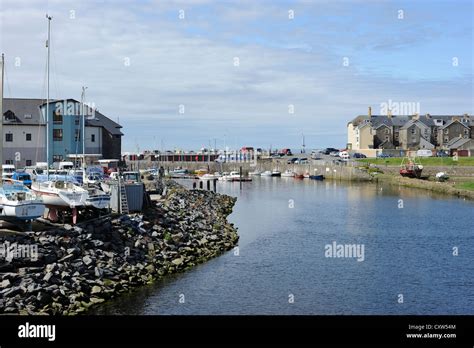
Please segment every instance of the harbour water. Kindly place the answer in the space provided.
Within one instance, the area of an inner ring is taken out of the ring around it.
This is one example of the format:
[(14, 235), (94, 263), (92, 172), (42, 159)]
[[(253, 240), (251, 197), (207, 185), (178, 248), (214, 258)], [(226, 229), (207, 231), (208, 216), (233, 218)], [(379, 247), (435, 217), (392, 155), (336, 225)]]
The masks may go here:
[[(256, 179), (250, 183), (239, 183), (219, 182), (217, 191), (239, 197), (234, 211), (229, 218), (238, 228), (240, 239), (238, 248), (183, 273), (171, 276), (109, 302), (93, 312), (99, 314), (330, 314), (474, 314), (474, 245), (474, 202), (419, 190), (359, 183), (322, 182), (269, 177)], [(334, 243), (363, 245), (363, 259), (355, 257), (327, 257), (326, 248)]]

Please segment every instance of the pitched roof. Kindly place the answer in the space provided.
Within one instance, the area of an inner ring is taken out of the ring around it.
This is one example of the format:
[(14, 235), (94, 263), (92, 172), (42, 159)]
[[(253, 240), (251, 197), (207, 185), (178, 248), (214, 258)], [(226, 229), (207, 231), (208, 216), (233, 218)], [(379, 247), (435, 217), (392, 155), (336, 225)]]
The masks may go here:
[[(4, 98), (3, 102), (3, 106), (2, 115), (8, 111), (12, 111), (15, 115), (18, 121), (13, 123), (30, 124), (37, 125), (41, 123), (45, 124), (44, 123), (39, 106), (43, 104), (46, 100), (41, 99), (11, 98)], [(4, 124), (12, 123), (4, 120)]]
[(469, 126), (464, 123), (459, 121), (460, 120), (452, 120), (452, 119), (449, 121), (444, 125), (440, 127), (440, 129), (444, 129), (448, 127), (457, 122), (464, 126), (464, 127), (469, 128)]
[[(4, 120), (4, 124), (9, 124), (13, 123), (18, 124), (31, 124), (35, 125), (44, 124), (44, 122), (41, 111), (41, 107), (46, 104), (46, 100), (42, 99), (9, 98), (4, 98), (3, 109), (3, 114), (10, 110), (15, 114), (17, 120), (11, 122)], [(123, 127), (96, 110), (94, 119), (86, 119), (86, 125), (105, 128), (110, 133), (114, 135), (124, 135), (120, 130)], [(50, 103), (54, 103), (59, 100), (50, 100)], [(71, 98), (70, 101), (79, 102)], [(26, 117), (25, 115), (30, 115)]]
[(463, 145), (471, 140), (470, 138), (457, 137), (452, 139), (445, 145), (445, 146), (450, 149), (455, 149)]

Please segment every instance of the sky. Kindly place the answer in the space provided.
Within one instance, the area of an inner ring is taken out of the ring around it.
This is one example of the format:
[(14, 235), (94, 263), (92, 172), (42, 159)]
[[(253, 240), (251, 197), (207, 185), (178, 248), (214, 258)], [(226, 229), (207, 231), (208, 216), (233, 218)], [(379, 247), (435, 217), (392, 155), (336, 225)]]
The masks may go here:
[(300, 148), (304, 133), (306, 148), (343, 147), (347, 141), (347, 122), (358, 115), (367, 114), (368, 105), (378, 115), (384, 103), (416, 103), (421, 114), (474, 114), (473, 70), (473, 32), (474, 12), (472, 0), (443, 1), (325, 0), (292, 1), (264, 0), (192, 0), (184, 1), (162, 0), (137, 1), (119, 0), (0, 0), (0, 51), (5, 54), (6, 66), (5, 97), (24, 98), (46, 98), (46, 61), (47, 13), (52, 16), (50, 98), (73, 98), (80, 100), (82, 86), (87, 86), (86, 101), (96, 106), (99, 111), (123, 126), (123, 151), (154, 149), (197, 149), (211, 146), (237, 148), (248, 146), (268, 148)]

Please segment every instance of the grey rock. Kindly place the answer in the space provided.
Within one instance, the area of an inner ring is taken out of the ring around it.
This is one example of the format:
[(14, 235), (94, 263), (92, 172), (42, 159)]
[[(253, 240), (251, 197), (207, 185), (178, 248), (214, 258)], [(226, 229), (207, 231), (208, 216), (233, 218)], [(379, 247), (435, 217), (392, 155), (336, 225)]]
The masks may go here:
[(87, 255), (83, 257), (82, 260), (83, 261), (85, 265), (89, 265), (93, 262), (90, 256)]

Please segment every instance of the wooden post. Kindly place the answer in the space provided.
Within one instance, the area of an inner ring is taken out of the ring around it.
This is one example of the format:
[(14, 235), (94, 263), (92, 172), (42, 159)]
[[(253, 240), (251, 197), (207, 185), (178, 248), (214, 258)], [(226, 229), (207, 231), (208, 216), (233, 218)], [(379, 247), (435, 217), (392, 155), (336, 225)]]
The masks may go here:
[(240, 166), (239, 174), (240, 182), (240, 191), (242, 188), (242, 166)]

